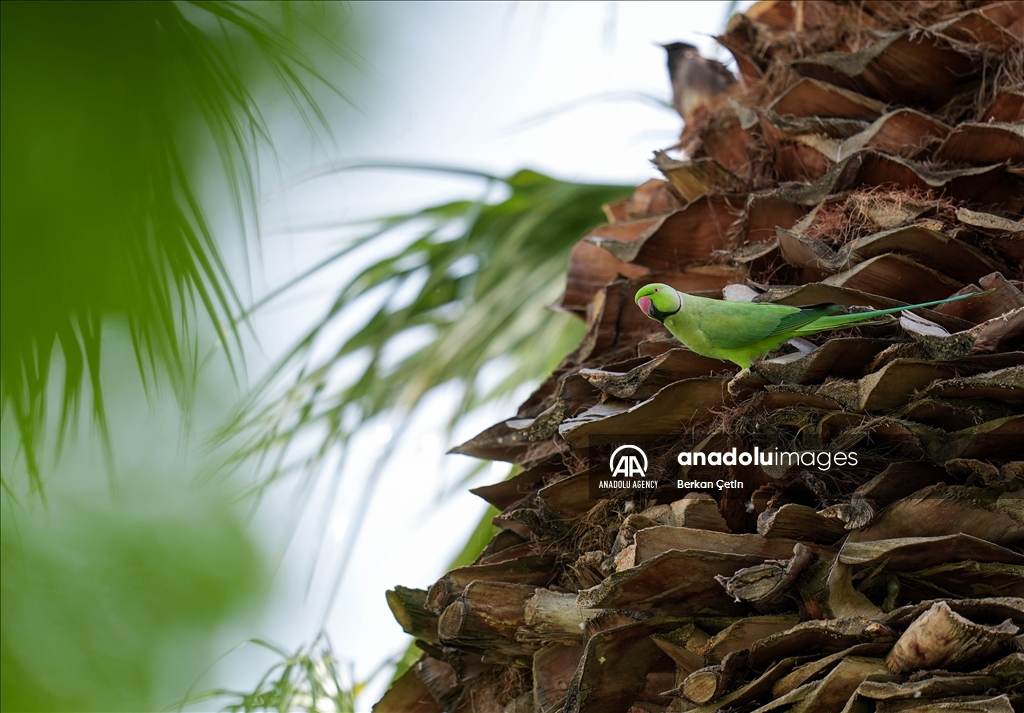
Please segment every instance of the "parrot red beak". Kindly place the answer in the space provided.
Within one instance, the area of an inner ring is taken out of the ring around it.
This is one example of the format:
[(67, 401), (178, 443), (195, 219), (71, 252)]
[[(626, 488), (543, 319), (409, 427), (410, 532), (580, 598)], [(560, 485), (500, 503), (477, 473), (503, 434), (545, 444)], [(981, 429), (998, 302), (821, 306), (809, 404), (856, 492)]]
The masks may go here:
[(652, 301), (649, 297), (645, 296), (639, 299), (637, 303), (641, 310), (649, 317), (653, 315), (654, 308)]

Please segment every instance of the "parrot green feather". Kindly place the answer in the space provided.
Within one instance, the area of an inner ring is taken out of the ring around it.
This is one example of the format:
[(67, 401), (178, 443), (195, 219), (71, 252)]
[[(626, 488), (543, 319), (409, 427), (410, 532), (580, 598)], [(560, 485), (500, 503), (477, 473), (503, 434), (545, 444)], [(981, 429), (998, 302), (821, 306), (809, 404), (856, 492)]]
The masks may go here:
[(879, 324), (879, 317), (919, 308), (929, 307), (982, 295), (988, 292), (965, 294), (924, 303), (852, 314), (839, 314), (844, 307), (833, 304), (823, 304), (800, 307), (762, 303), (728, 301), (705, 298), (682, 293), (665, 284), (656, 283), (645, 286), (637, 292), (635, 301), (649, 317), (661, 322), (677, 339), (694, 352), (708, 357), (731, 361), (746, 369), (752, 361), (772, 351), (791, 339), (855, 325)]

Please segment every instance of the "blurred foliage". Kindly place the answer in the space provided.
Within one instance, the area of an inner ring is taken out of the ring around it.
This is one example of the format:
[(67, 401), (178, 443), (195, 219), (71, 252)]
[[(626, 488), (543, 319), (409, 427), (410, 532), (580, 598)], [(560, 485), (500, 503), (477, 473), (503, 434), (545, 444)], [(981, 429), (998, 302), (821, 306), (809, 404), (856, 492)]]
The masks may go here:
[[(312, 474), (333, 445), (344, 444), (360, 424), (383, 412), (408, 413), (426, 393), (443, 385), (455, 385), (461, 402), (448, 419), (449, 430), (460, 416), (550, 372), (582, 337), (582, 323), (570, 315), (545, 309), (559, 299), (570, 249), (581, 236), (604, 220), (601, 206), (631, 193), (630, 187), (569, 183), (525, 169), (505, 179), (476, 174), (505, 189), (508, 196), (498, 202), (456, 201), (382, 219), (365, 236), (351, 241), (267, 299), (271, 299), (325, 266), (350, 257), (363, 246), (372, 246), (373, 262), (341, 285), (331, 307), (281, 361), (227, 432), (250, 434), (242, 453), (249, 456), (285, 451), (300, 435), (315, 434), (317, 447), (302, 449), (310, 454), (289, 463), (282, 454), (276, 462), (287, 464), (271, 476), (294, 470)], [(321, 345), (353, 318), (349, 309), (359, 301), (372, 306), (365, 324), (335, 349), (323, 350)], [(400, 229), (414, 234), (403, 246), (384, 238)], [(345, 379), (352, 371), (353, 357), (358, 359), (358, 379)], [(432, 169), (474, 175), (468, 171)]]
[[(13, 430), (18, 457), (3, 458), (2, 706), (6, 710), (142, 710), (162, 707), (191, 664), (200, 667), (216, 625), (249, 599), (262, 580), (258, 557), (233, 512), (218, 496), (155, 486), (157, 469), (124, 473), (128, 487), (117, 493), (48, 487), (48, 510), (19, 492), (43, 494), (43, 475), (84, 414), (107, 458), (111, 482), (116, 440), (107, 435), (108, 414), (138, 410), (139, 403), (104, 401), (103, 365), (112, 348), (130, 351), (147, 396), (168, 385), (187, 415), (199, 374), (214, 342), (233, 369), (245, 362), (240, 345), (247, 301), (231, 277), (203, 206), (225, 191), (242, 231), (254, 234), (260, 168), (256, 158), (272, 137), (263, 116), (269, 102), (290, 102), (311, 130), (326, 129), (312, 88), (331, 88), (309, 53), (340, 53), (347, 11), (340, 4), (203, 2), (85, 3), (2, 2), (0, 6), (0, 316), (0, 400), (5, 438)], [(457, 385), (462, 403), (451, 419), (548, 372), (579, 339), (582, 325), (567, 315), (543, 311), (559, 295), (569, 248), (601, 219), (600, 206), (629, 192), (626, 187), (571, 184), (524, 170), (506, 179), (482, 177), (508, 194), (501, 202), (461, 201), (388, 218), (326, 260), (330, 264), (364, 248), (375, 253), (374, 263), (341, 287), (332, 307), (279, 365), (231, 424), (245, 436), (244, 457), (273, 458), (272, 477), (300, 434), (315, 434), (315, 444), (290, 464), (311, 478), (329, 451), (375, 414), (408, 414), (423, 395), (442, 385)], [(239, 694), (239, 710), (349, 704), (326, 641), (315, 642), (270, 671), (253, 694)], [(377, 304), (370, 319), (345, 344), (322, 356), (315, 350), (350, 319), (355, 304)], [(382, 239), (395, 231), (416, 233), (403, 247)], [(344, 377), (355, 357), (365, 364), (355, 381)], [(171, 440), (159, 431), (138, 436), (138, 442)], [(112, 339), (111, 326), (125, 327), (128, 339)]]
[[(348, 9), (337, 4), (208, 2), (90, 3), (4, 2), (0, 4), (0, 317), (0, 407), (3, 417), (1, 704), (4, 710), (159, 710), (178, 698), (206, 664), (217, 628), (266, 592), (265, 569), (235, 507), (213, 487), (183, 486), (197, 473), (176, 471), (174, 451), (194, 435), (192, 405), (197, 379), (211, 365), (240, 364), (238, 315), (244, 300), (232, 281), (204, 210), (225, 201), (242, 231), (254, 234), (260, 168), (255, 158), (271, 141), (263, 111), (290, 103), (311, 128), (322, 122), (312, 89), (331, 90), (310, 59), (310, 52), (337, 52)], [(157, 413), (170, 392), (177, 398), (170, 422)], [(207, 384), (202, 405), (207, 410), (225, 410)], [(108, 433), (108, 422), (131, 425), (131, 434)], [(184, 434), (172, 428), (185, 407)], [(115, 463), (137, 460), (115, 477)], [(216, 344), (226, 359), (206, 359)], [(59, 466), (62, 446), (72, 450)]]
[(252, 692), (243, 692), (224, 689), (211, 690), (195, 696), (184, 702), (189, 706), (213, 699), (227, 699), (221, 710), (232, 713), (263, 711), (287, 712), (301, 710), (311, 713), (354, 713), (356, 696), (361, 690), (339, 671), (339, 662), (333, 653), (327, 635), (322, 632), (310, 645), (302, 647), (293, 654), (265, 641), (254, 639), (247, 643), (267, 649), (282, 658), (263, 675)]
[(237, 362), (238, 333), (233, 319), (241, 305), (201, 206), (198, 172), (209, 171), (204, 154), (220, 157), (223, 180), (243, 222), (255, 215), (256, 149), (270, 138), (253, 88), (273, 82), (308, 120), (319, 112), (308, 87), (321, 79), (301, 48), (323, 43), (321, 32), (337, 29), (344, 13), (321, 11), (307, 3), (242, 4), (231, 2), (174, 3), (5, 2), (0, 5), (2, 196), (0, 275), (3, 345), (0, 355), (0, 409), (15, 420), (33, 488), (41, 489), (39, 457), (51, 369), (57, 355), (64, 372), (57, 443), (72, 426), (85, 385), (91, 393), (91, 417), (102, 430), (106, 418), (99, 367), (104, 321), (114, 316), (129, 326), (138, 368), (150, 384), (158, 373), (169, 374), (179, 400), (187, 405), (201, 353), (196, 325), (203, 320), (211, 324), (227, 354)]
[(51, 498), (50, 507), (3, 518), (0, 593), (2, 670), (0, 694), (4, 711), (159, 710), (176, 698), (201, 671), (218, 623), (251, 599), (264, 580), (262, 563), (244, 528), (225, 501), (204, 493), (185, 494), (152, 482), (145, 474), (131, 473), (133, 486), (124, 489), (118, 503), (111, 504), (102, 484), (91, 492), (61, 490)]
[[(452, 202), (379, 219), (366, 234), (351, 241), (255, 305), (256, 310), (328, 266), (369, 249), (371, 263), (341, 284), (331, 306), (274, 368), (225, 430), (225, 438), (242, 434), (245, 440), (237, 449), (237, 463), (256, 460), (263, 472), (256, 486), (258, 493), (284, 475), (299, 474), (299, 491), (309, 496), (330, 454), (344, 450), (363, 424), (384, 413), (395, 423), (392, 440), (371, 472), (381, 473), (421, 398), (446, 385), (459, 393), (459, 404), (439, 422), (450, 432), (461, 416), (549, 373), (581, 339), (584, 327), (578, 318), (548, 309), (562, 293), (569, 252), (580, 237), (604, 220), (601, 206), (631, 193), (631, 187), (568, 183), (526, 169), (504, 179), (464, 169), (421, 166), (386, 166), (477, 177), (488, 183), (483, 199)], [(341, 585), (380, 477), (364, 478), (353, 519), (347, 528), (328, 597), (332, 604)], [(364, 324), (335, 348), (323, 347), (353, 322), (353, 311), (369, 305)], [(496, 203), (485, 199), (497, 187), (508, 195)], [(337, 474), (326, 502), (332, 502), (343, 474)], [(388, 239), (402, 234), (404, 242)]]

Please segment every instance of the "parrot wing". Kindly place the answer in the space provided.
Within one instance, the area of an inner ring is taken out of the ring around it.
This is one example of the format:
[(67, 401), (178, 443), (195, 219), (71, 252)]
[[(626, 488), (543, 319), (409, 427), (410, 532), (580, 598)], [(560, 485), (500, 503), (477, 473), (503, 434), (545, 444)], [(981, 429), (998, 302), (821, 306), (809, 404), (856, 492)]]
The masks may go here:
[(775, 307), (784, 307), (780, 305), (764, 305), (749, 303), (722, 303), (730, 309), (717, 309), (712, 313), (704, 315), (701, 321), (701, 329), (709, 343), (717, 348), (730, 349), (741, 348), (767, 338), (786, 334), (809, 324), (821, 318), (843, 310), (841, 306), (829, 303), (817, 304), (793, 309), (799, 310), (783, 312)]

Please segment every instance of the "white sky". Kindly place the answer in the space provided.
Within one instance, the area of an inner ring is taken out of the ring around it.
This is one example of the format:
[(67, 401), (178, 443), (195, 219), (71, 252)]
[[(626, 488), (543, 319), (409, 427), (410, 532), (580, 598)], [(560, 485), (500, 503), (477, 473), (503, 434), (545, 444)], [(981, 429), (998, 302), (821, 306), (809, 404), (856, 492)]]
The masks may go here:
[[(581, 98), (608, 92), (640, 92), (666, 99), (670, 96), (664, 51), (653, 44), (682, 40), (699, 46), (705, 55), (726, 58), (709, 37), (723, 28), (727, 2), (354, 3), (352, 17), (366, 40), (366, 89), (355, 96), (359, 111), (339, 110), (333, 117), (336, 147), (311, 146), (293, 115), (277, 116), (280, 182), (266, 180), (261, 221), (265, 235), (262, 274), (253, 289), (257, 295), (288, 280), (339, 243), (338, 230), (305, 231), (288, 235), (290, 229), (393, 213), (453, 198), (477, 197), (481, 186), (472, 181), (408, 172), (361, 171), (295, 183), (328, 163), (385, 160), (470, 167), (504, 175), (528, 167), (568, 180), (636, 184), (657, 175), (649, 161), (653, 151), (674, 144), (682, 124), (675, 112), (636, 101), (594, 102), (537, 123), (528, 120)], [(431, 414), (447, 411), (451, 399), (440, 393), (404, 437), (391, 467), (381, 474), (367, 472), (394, 424), (381, 423), (368, 428), (344, 467), (342, 489), (328, 519), (327, 532), (308, 597), (306, 586), (320, 539), (317, 507), (307, 511), (286, 551), (291, 512), (287, 486), (273, 491), (254, 522), (260, 538), (280, 560), (272, 606), (257, 634), (291, 649), (311, 640), (320, 627), (334, 571), (364, 477), (382, 478), (340, 595), (326, 623), (337, 653), (354, 664), (356, 678), (365, 678), (384, 660), (401, 652), (409, 642), (385, 605), (384, 591), (396, 585), (428, 588), (463, 545), (486, 505), (462, 489), (437, 506), (439, 495), (464, 473), (469, 459), (442, 455), (448, 447), (431, 423)], [(278, 355), (322, 312), (339, 280), (355, 266), (338, 265), (268, 309), (256, 324), (268, 361)], [(232, 654), (223, 662), (220, 677), (243, 689), (271, 660), (251, 651)], [(464, 425), (457, 437), (464, 439), (513, 411), (511, 402)], [(241, 624), (221, 634), (222, 652), (255, 633)], [(379, 678), (361, 701), (366, 711), (381, 694), (387, 678)], [(498, 464), (476, 484), (499, 480), (509, 470)], [(327, 493), (323, 483), (312, 500), (322, 508)]]

